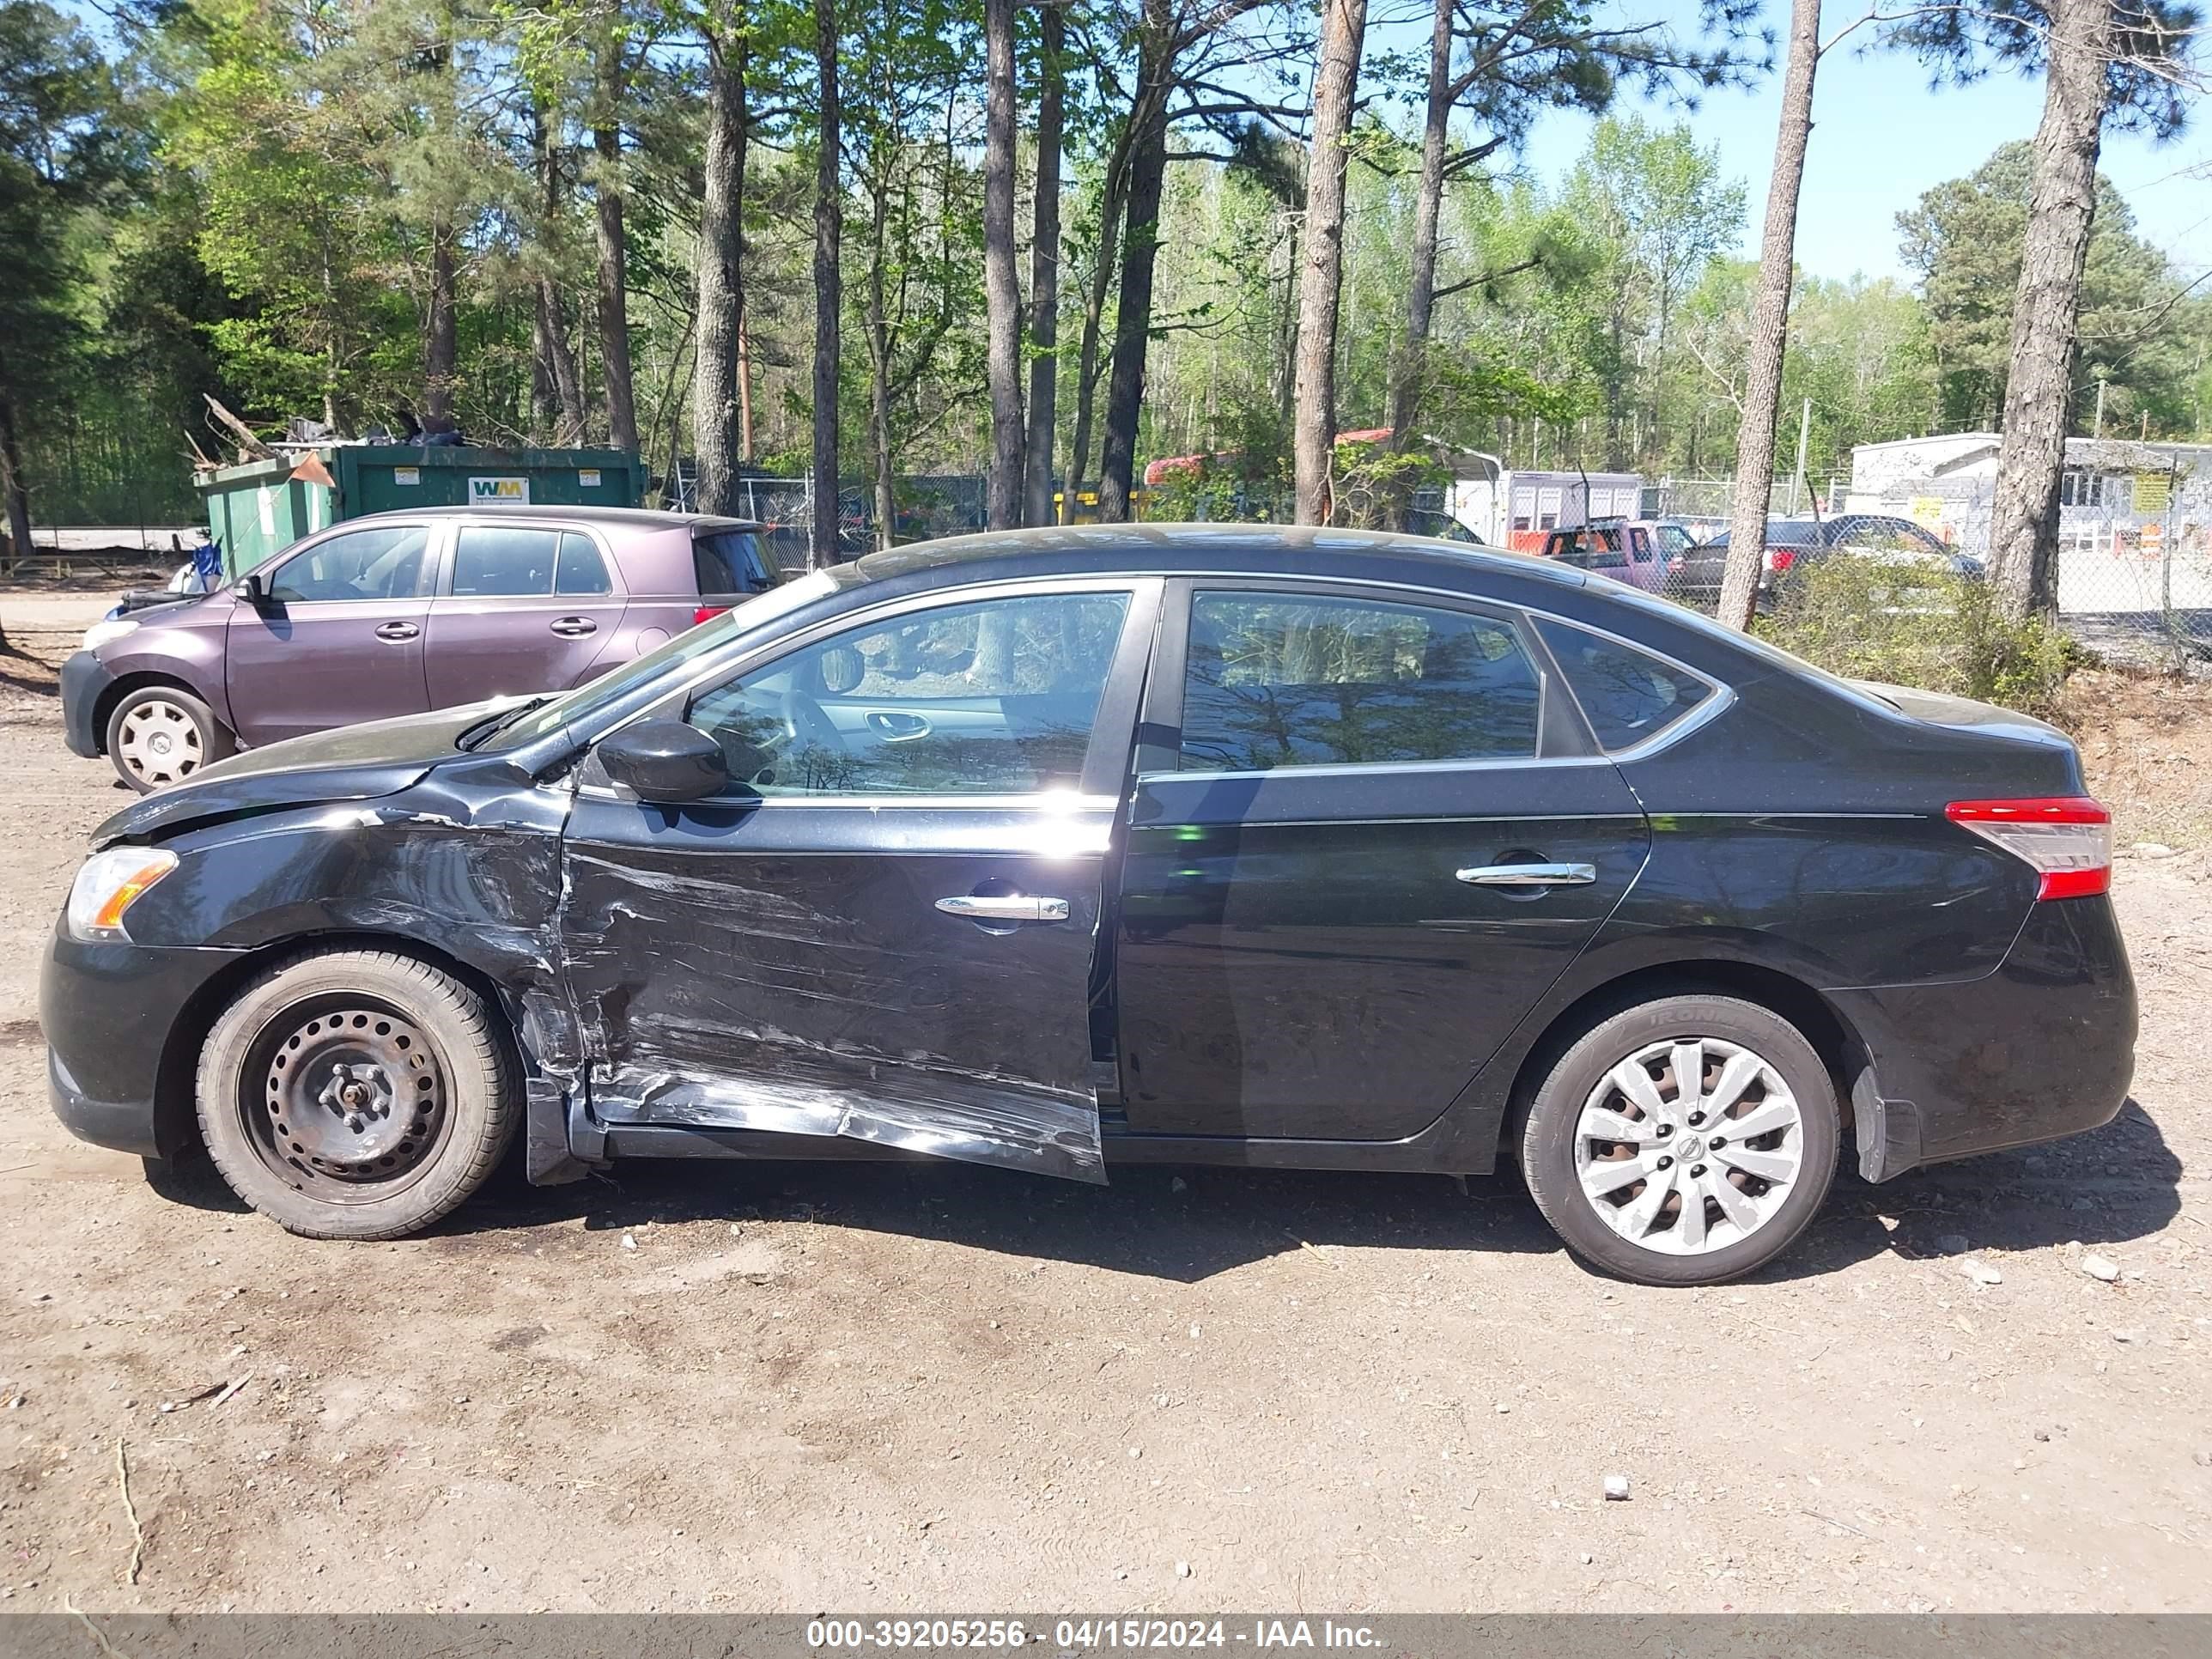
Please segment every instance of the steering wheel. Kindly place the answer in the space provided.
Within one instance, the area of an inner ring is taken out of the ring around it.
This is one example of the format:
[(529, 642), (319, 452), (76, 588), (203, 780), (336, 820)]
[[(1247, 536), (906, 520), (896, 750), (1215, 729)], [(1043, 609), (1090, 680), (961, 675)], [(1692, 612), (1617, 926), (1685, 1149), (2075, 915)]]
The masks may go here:
[(846, 746), (842, 734), (813, 696), (794, 685), (782, 693), (779, 712), (784, 736), (783, 748), (793, 753), (811, 746), (836, 753), (845, 753)]

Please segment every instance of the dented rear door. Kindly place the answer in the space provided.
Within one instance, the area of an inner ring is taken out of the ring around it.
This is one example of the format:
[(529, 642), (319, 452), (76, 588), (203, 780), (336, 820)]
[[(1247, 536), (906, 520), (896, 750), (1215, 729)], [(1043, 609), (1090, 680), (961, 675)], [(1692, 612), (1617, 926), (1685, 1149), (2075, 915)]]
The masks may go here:
[(1158, 614), (1157, 582), (1096, 580), (970, 589), (893, 603), (817, 629), (663, 710), (716, 736), (738, 781), (727, 797), (675, 808), (629, 799), (587, 765), (565, 836), (561, 938), (563, 966), (590, 1060), (591, 1109), (607, 1127), (659, 1126), (849, 1137), (939, 1156), (1103, 1182), (1090, 1016), (1104, 882), (1140, 683)]

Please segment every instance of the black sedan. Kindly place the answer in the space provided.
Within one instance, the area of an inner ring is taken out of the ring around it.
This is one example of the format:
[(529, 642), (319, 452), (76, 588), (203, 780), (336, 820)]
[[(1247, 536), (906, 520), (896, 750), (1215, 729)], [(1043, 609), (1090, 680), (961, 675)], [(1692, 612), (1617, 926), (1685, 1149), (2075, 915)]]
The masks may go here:
[(2128, 1091), (2136, 1006), (2109, 897), (2109, 828), (2061, 733), (1983, 704), (1843, 683), (1676, 607), (1581, 571), (1429, 541), (1342, 532), (1218, 526), (1073, 527), (920, 544), (793, 581), (566, 696), (364, 725), (250, 752), (126, 809), (100, 827), (55, 934), (42, 994), (55, 1108), (88, 1140), (168, 1158), (201, 1142), (243, 1200), (299, 1233), (369, 1240), (418, 1230), (463, 1202), (519, 1135), (531, 1179), (558, 1182), (626, 1156), (933, 1156), (1093, 1182), (1145, 1161), (1479, 1174), (1511, 1158), (1568, 1246), (1609, 1271), (1655, 1283), (1711, 1283), (1768, 1261), (1812, 1220), (1847, 1149), (1867, 1178), (2104, 1124)]

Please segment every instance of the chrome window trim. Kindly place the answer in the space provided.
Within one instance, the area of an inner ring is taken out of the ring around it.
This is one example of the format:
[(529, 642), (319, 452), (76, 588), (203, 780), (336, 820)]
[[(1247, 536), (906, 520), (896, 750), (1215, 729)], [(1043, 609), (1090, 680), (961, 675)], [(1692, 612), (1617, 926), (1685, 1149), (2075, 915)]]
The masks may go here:
[[(1031, 793), (984, 794), (769, 796), (718, 795), (681, 805), (737, 809), (814, 807), (875, 810), (981, 811), (1000, 813), (1027, 812), (1050, 817), (1071, 817), (1085, 813), (1111, 813), (1119, 810), (1119, 799), (1109, 796), (1071, 795), (1061, 792), (1042, 791)], [(643, 799), (616, 785), (579, 782), (574, 792), (581, 797), (637, 804)]]
[[(741, 675), (763, 661), (874, 618), (888, 618), (912, 611), (1006, 595), (1066, 592), (1134, 592), (1143, 582), (1277, 581), (1317, 587), (1336, 586), (1430, 598), (1503, 610), (1577, 629), (1632, 650), (1712, 688), (1716, 694), (1680, 720), (1630, 749), (1590, 756), (1283, 767), (1258, 771), (1145, 772), (1136, 775), (1145, 781), (1177, 777), (1224, 779), (1337, 772), (1371, 775), (1382, 770), (1492, 769), (1542, 765), (1623, 764), (1650, 757), (1690, 736), (1735, 704), (1735, 688), (1650, 645), (1603, 627), (1534, 605), (1458, 589), (1352, 575), (1313, 576), (1250, 570), (1154, 570), (1018, 578), (938, 586), (876, 605), (864, 605), (821, 621), (796, 635), (783, 635), (702, 671), (623, 720), (591, 734), (584, 746), (590, 747), (638, 720), (663, 717), (670, 702), (684, 702), (702, 684)], [(857, 804), (877, 804), (887, 797), (802, 797), (807, 805), (848, 799)]]

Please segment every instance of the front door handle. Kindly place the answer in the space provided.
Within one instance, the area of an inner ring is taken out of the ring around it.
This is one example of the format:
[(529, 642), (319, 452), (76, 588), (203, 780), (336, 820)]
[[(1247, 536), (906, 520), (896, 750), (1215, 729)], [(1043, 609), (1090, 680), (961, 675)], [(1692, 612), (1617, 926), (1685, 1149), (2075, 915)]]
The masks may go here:
[(1471, 884), (1506, 887), (1535, 887), (1591, 884), (1595, 880), (1595, 866), (1583, 863), (1543, 863), (1533, 862), (1465, 868), (1456, 871), (1456, 879)]
[(416, 638), (421, 631), (418, 625), (411, 622), (403, 621), (391, 621), (380, 625), (374, 629), (375, 637), (388, 642), (404, 642)]
[(598, 624), (588, 617), (570, 616), (556, 619), (550, 624), (550, 632), (567, 638), (576, 638), (586, 636), (597, 631)]
[(886, 742), (906, 742), (929, 735), (933, 727), (926, 717), (910, 713), (877, 710), (870, 712), (866, 718), (868, 725)]
[(1065, 921), (1071, 916), (1070, 902), (1063, 898), (1011, 896), (960, 895), (941, 898), (935, 902), (935, 908), (946, 914), (977, 921)]

